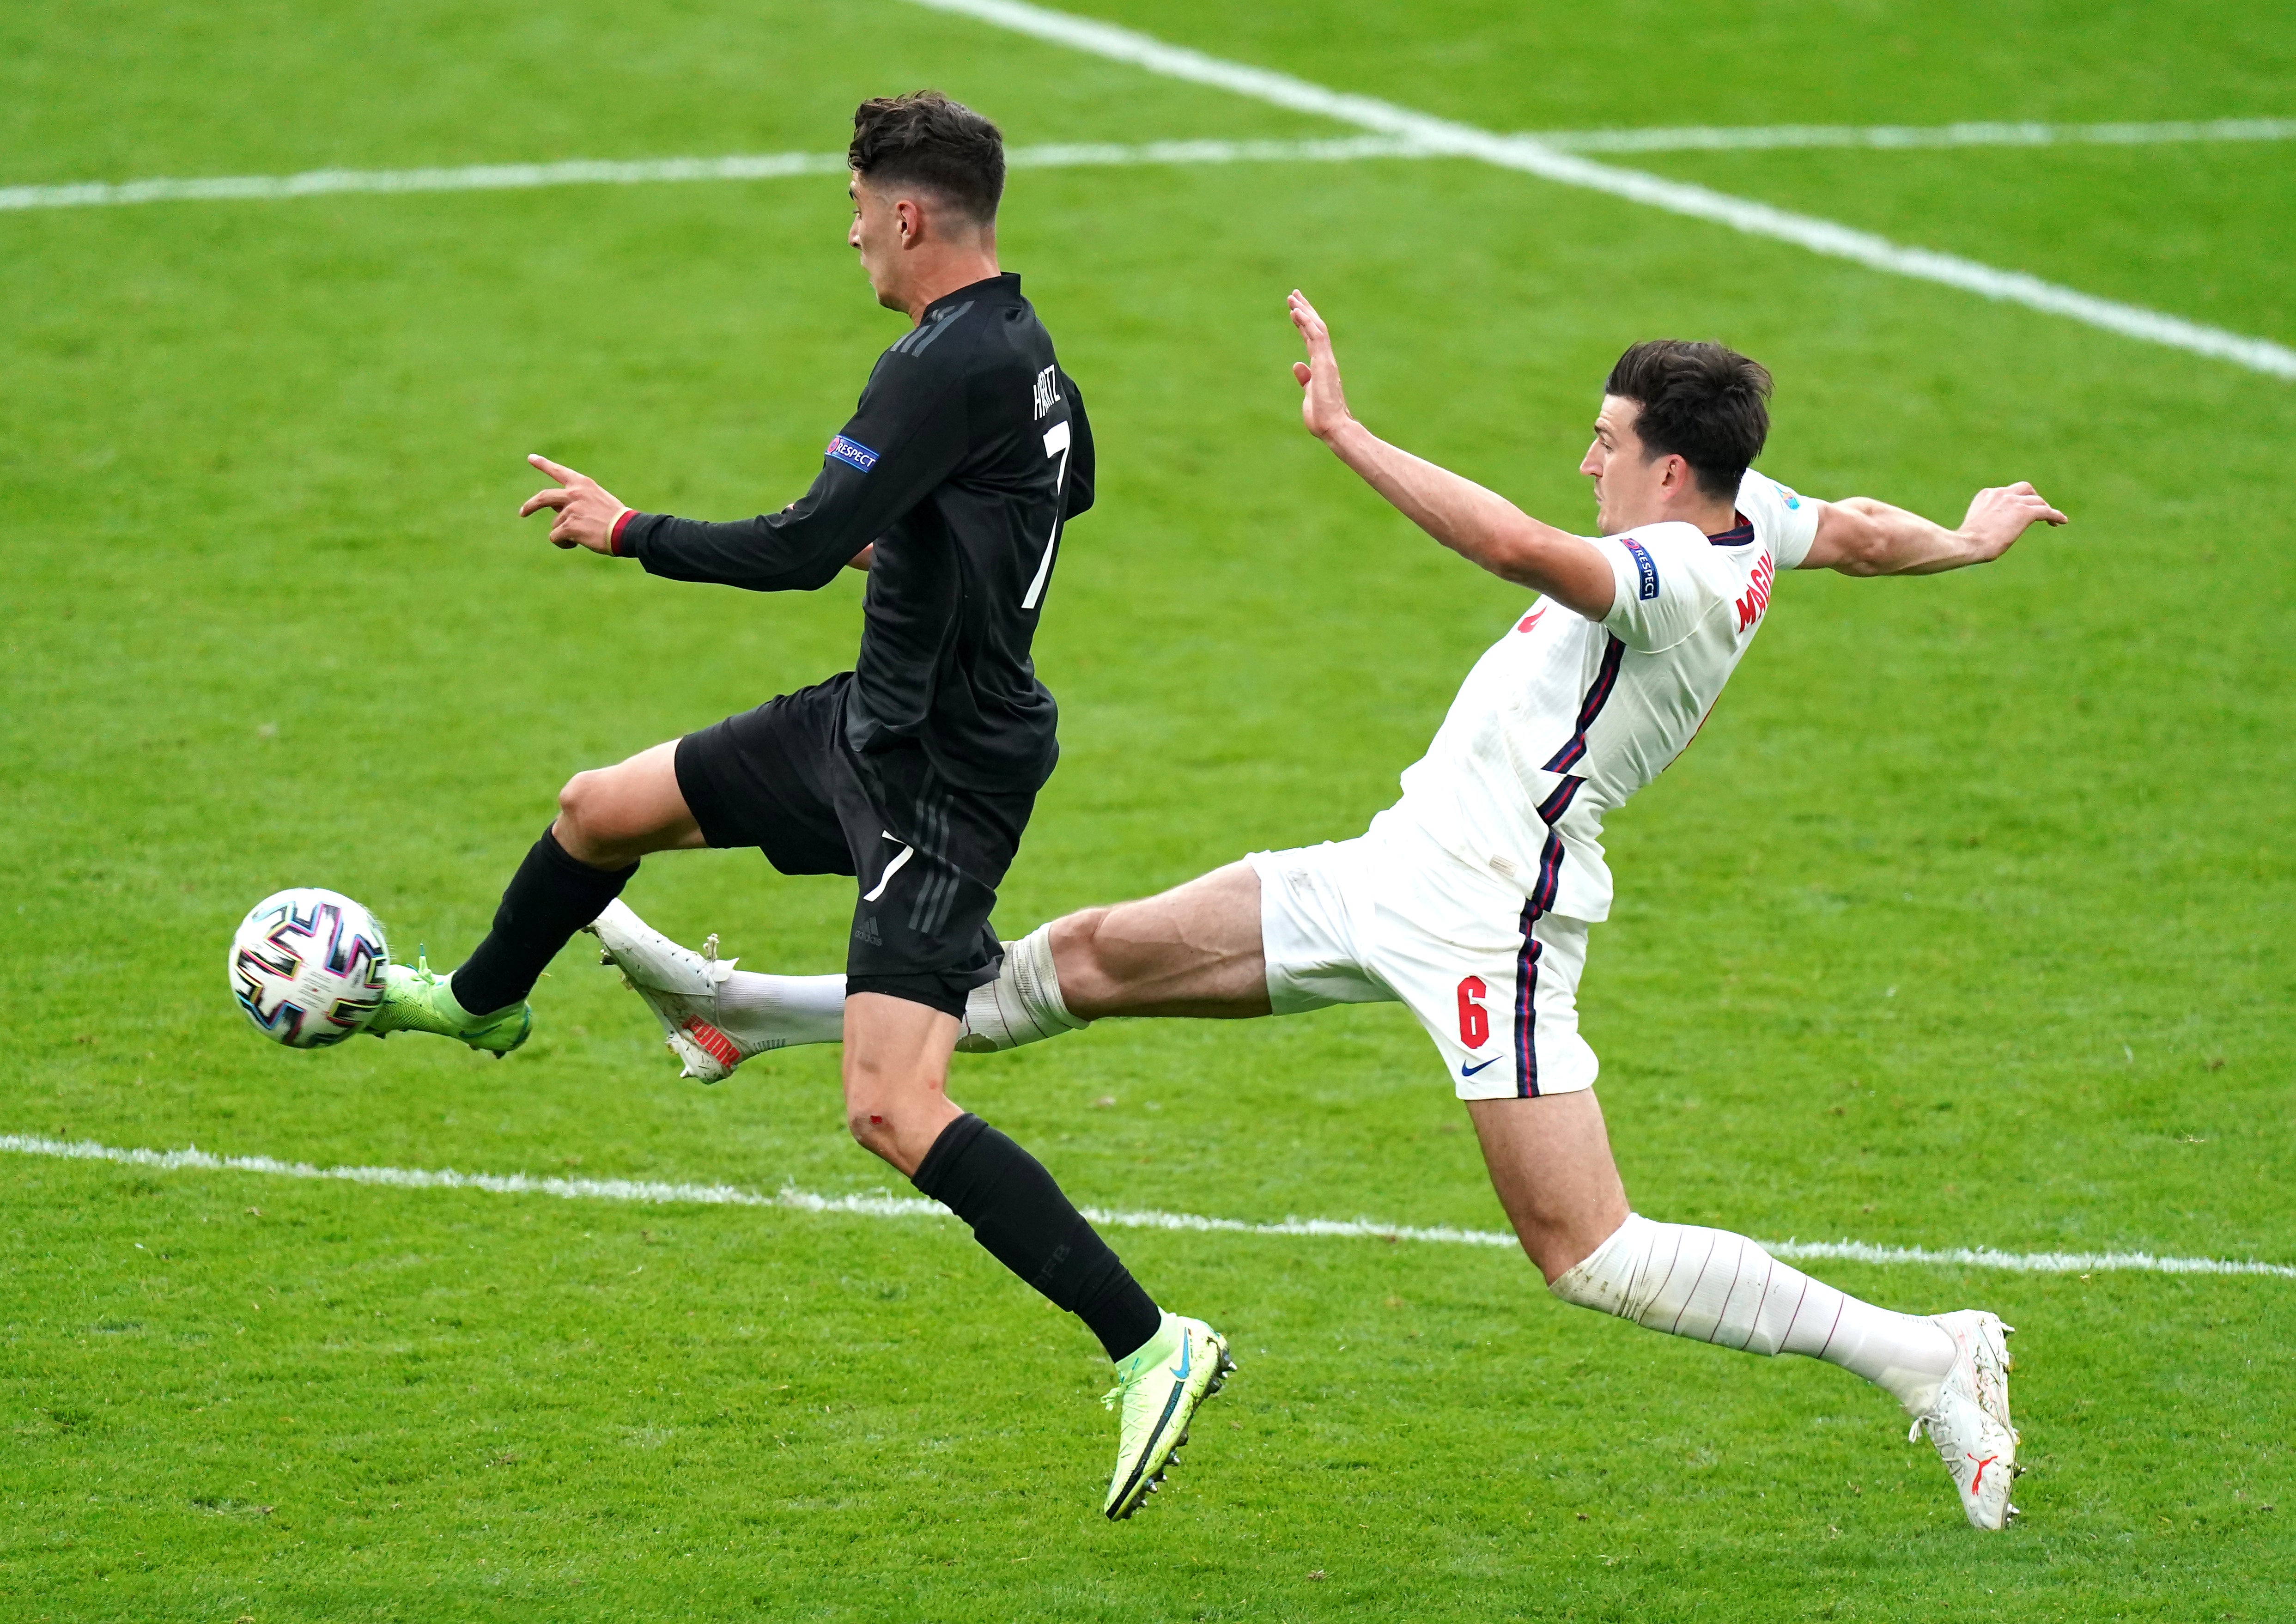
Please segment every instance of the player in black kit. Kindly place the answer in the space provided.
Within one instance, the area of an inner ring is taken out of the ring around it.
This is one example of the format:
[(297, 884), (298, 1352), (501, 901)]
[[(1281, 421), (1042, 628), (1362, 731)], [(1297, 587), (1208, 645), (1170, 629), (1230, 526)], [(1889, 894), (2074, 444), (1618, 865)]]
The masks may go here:
[[(852, 418), (827, 444), (822, 472), (804, 496), (775, 514), (720, 524), (630, 510), (589, 478), (537, 456), (531, 462), (559, 482), (521, 509), (554, 511), (553, 543), (636, 559), (652, 575), (766, 591), (820, 588), (849, 565), (868, 572), (864, 628), (855, 669), (568, 783), (555, 819), (512, 877), (488, 937), (451, 978), (396, 965), (374, 1030), (429, 1030), (504, 1054), (531, 1028), (525, 998), (543, 969), (578, 930), (594, 929), (638, 984), (714, 974), (710, 962), (655, 962), (615, 933), (619, 894), (645, 854), (700, 847), (758, 847), (782, 873), (853, 874), (859, 894), (849, 949), (843, 1074), (849, 1123), (859, 1142), (965, 1219), (983, 1246), (1028, 1284), (1087, 1323), (1118, 1366), (1123, 1433), (1105, 1512), (1128, 1517), (1162, 1475), (1196, 1408), (1232, 1368), (1224, 1340), (1202, 1322), (1160, 1311), (1031, 1155), (947, 1097), (945, 1079), (969, 991), (996, 978), (1004, 953), (988, 923), (997, 890), (1057, 755), (1055, 702), (1036, 676), (1029, 652), (1066, 522), (1092, 505), (1095, 458), (1082, 400), (1031, 307), (996, 260), (995, 217), (1005, 175), (1000, 132), (980, 115), (931, 91), (862, 104), (849, 152), (853, 246), (879, 301), (914, 324), (878, 358)], [(713, 1033), (697, 1025), (672, 1046), (706, 1056)]]

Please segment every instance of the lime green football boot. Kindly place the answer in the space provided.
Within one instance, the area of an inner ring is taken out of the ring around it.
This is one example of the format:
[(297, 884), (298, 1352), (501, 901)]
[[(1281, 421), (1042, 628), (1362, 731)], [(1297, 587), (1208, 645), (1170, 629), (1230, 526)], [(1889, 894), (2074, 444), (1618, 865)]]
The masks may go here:
[(1235, 1368), (1224, 1339), (1205, 1323), (1165, 1312), (1157, 1336), (1118, 1365), (1118, 1385), (1103, 1397), (1104, 1406), (1120, 1409), (1119, 1452), (1103, 1511), (1110, 1520), (1128, 1520), (1159, 1487), (1188, 1438), (1191, 1421), (1201, 1403), (1218, 1390)]
[(462, 1041), (473, 1050), (490, 1052), (500, 1059), (521, 1046), (531, 1033), (531, 1008), (524, 1002), (480, 1017), (463, 1009), (453, 995), (450, 980), (429, 971), (426, 954), (419, 953), (415, 968), (392, 963), (384, 972), (384, 1001), (365, 1030), (379, 1038), (396, 1031), (425, 1031)]

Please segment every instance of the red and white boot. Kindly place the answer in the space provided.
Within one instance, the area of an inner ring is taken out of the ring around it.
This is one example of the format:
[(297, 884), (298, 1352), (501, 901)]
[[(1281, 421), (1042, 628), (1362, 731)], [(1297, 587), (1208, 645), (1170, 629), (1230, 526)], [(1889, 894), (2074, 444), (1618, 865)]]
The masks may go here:
[(1963, 1310), (1931, 1316), (1953, 1340), (1956, 1356), (1931, 1407), (1915, 1421), (1908, 1441), (1919, 1437), (1924, 1428), (1953, 1480), (1969, 1522), (1980, 1530), (1998, 1530), (2019, 1512), (2008, 1500), (2014, 1478), (2022, 1472), (2016, 1463), (2019, 1435), (2011, 1422), (2006, 1378), (2012, 1365), (2005, 1341), (2011, 1331), (1991, 1312)]
[(683, 947), (650, 927), (618, 898), (586, 928), (602, 940), (602, 964), (619, 969), (625, 984), (644, 1001), (662, 1027), (669, 1050), (682, 1062), (683, 1075), (709, 1084), (722, 1080), (752, 1054), (785, 1046), (780, 1039), (744, 1040), (726, 1032), (718, 1020), (718, 995), (738, 961), (717, 958), (717, 938), (713, 933), (700, 953)]

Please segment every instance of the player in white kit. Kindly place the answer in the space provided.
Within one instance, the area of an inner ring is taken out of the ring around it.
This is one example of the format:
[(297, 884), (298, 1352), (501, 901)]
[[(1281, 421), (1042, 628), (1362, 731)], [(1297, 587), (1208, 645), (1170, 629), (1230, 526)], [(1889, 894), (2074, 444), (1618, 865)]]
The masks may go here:
[[(2065, 522), (2028, 484), (1980, 491), (1957, 530), (1869, 499), (1817, 502), (1750, 470), (1767, 432), (1768, 373), (1719, 344), (1636, 344), (1613, 367), (1582, 472), (1594, 479), (1601, 536), (1589, 539), (1540, 523), (1488, 490), (1376, 439), (1348, 412), (1325, 324), (1296, 291), (1290, 308), (1308, 355), (1296, 368), (1307, 427), (1410, 519), (1471, 561), (1542, 595), (1474, 666), (1424, 757), (1402, 775), (1403, 797), (1356, 840), (1254, 856), (1152, 899), (1071, 914), (1012, 945), (997, 980), (972, 994), (961, 1050), (1007, 1049), (1113, 1016), (1252, 1017), (1353, 1002), (1402, 1002), (1432, 1038), (1475, 1124), (1496, 1189), (1526, 1250), (1556, 1296), (1669, 1333), (1759, 1353), (1799, 1352), (1845, 1366), (1890, 1391), (1939, 1451), (1975, 1527), (2004, 1526), (2018, 1446), (2006, 1400), (2006, 1326), (1980, 1310), (1915, 1316), (1862, 1303), (1773, 1259), (1745, 1236), (1647, 1219), (1629, 1209), (1595, 1096), (1597, 1059), (1577, 1029), (1576, 992), (1592, 926), (1606, 918), (1612, 889), (1601, 843), (1602, 821), (1686, 748), (1761, 625), (1778, 570), (1822, 567), (1857, 575), (1934, 572), (1996, 559), (2034, 521)], [(713, 1081), (761, 1049), (840, 1038), (842, 978), (751, 975), (668, 942), (618, 901), (593, 928), (656, 1014), (689, 1073)]]

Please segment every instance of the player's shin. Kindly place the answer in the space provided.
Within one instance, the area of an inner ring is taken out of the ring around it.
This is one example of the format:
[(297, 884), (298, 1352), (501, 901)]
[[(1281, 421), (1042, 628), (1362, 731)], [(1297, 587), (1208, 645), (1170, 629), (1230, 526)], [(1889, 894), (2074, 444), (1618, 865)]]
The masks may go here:
[(1647, 1328), (1765, 1355), (1797, 1353), (1841, 1366), (1891, 1392), (1910, 1415), (1920, 1415), (1931, 1407), (1956, 1356), (1951, 1337), (1932, 1320), (1869, 1305), (1778, 1261), (1746, 1236), (1699, 1226), (1661, 1224), (1632, 1214), (1595, 1251), (1551, 1283), (1550, 1291), (1566, 1301), (1628, 1318)]
[(1090, 1023), (1071, 1014), (1062, 998), (1052, 948), (1052, 926), (1048, 923), (1008, 946), (996, 980), (973, 989), (969, 997), (956, 1047), (966, 1053), (1000, 1052), (1080, 1029)]
[(517, 1005), (526, 997), (545, 968), (577, 931), (591, 923), (618, 896), (639, 865), (636, 862), (618, 870), (600, 870), (580, 862), (565, 851), (552, 830), (546, 830), (527, 855), (504, 891), (488, 934), (451, 979), (453, 996), (463, 1009), (479, 1015)]
[(1111, 1359), (1121, 1361), (1156, 1337), (1162, 1319), (1156, 1306), (1038, 1161), (1013, 1141), (968, 1112), (942, 1130), (911, 1179), (919, 1192), (947, 1205), (971, 1226), (980, 1244), (1021, 1280), (1062, 1309), (1078, 1315), (1101, 1341)]

